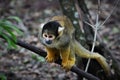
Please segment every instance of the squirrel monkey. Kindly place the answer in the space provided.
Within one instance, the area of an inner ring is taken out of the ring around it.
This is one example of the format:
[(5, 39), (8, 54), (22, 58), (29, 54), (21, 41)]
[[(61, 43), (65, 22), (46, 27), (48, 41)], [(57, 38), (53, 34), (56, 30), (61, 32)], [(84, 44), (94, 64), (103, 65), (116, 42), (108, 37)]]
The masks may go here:
[(70, 70), (71, 68), (75, 63), (75, 53), (81, 57), (86, 58), (96, 59), (104, 70), (105, 72), (109, 74), (110, 73), (110, 69), (107, 63), (105, 58), (101, 55), (97, 53), (95, 53), (91, 54), (91, 52), (87, 50), (78, 43), (75, 39), (73, 35), (75, 29), (74, 28), (71, 21), (65, 16), (56, 16), (54, 17), (50, 20), (50, 21), (46, 23), (41, 25), (40, 27), (39, 38), (40, 42), (45, 46), (47, 53), (46, 59), (48, 62), (52, 62), (56, 61), (56, 60), (60, 55), (60, 57), (62, 60), (62, 65), (64, 69), (65, 67), (65, 70)]

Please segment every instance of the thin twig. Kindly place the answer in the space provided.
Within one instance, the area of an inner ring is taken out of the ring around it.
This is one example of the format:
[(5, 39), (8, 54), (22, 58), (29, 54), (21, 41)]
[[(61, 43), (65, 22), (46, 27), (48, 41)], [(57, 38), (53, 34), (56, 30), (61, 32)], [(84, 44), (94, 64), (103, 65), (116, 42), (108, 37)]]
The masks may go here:
[(87, 24), (88, 24), (88, 25), (94, 29), (95, 29), (93, 24), (91, 24), (86, 21), (83, 22)]
[[(102, 24), (99, 24), (99, 20), (100, 8), (100, 0), (98, 0), (98, 12), (96, 20), (96, 24), (94, 25), (93, 25), (89, 23), (85, 22), (86, 23), (92, 27), (95, 31), (93, 44), (92, 47), (91, 53), (93, 53), (94, 49), (97, 36), (97, 33), (98, 29), (102, 28), (100, 27), (103, 26), (110, 17), (117, 6), (119, 2), (119, 0), (116, 1), (115, 4), (115, 5), (109, 16), (106, 18)], [(89, 66), (90, 60), (91, 59), (89, 59), (86, 66), (85, 71), (86, 73), (87, 71)], [(85, 78), (82, 79), (85, 80)]]
[[(93, 53), (95, 46), (97, 33), (99, 25), (98, 21), (99, 23), (99, 14), (97, 14), (96, 20), (96, 24), (94, 26), (92, 25), (93, 26), (95, 31), (94, 36), (93, 45), (92, 46), (91, 53)], [(85, 71), (86, 72), (87, 72), (90, 62), (90, 60), (89, 58), (86, 66)], [(99, 0), (98, 1), (99, 3)], [(98, 6), (99, 6), (99, 5), (98, 4)]]
[(119, 0), (115, 1), (114, 5), (115, 5), (110, 13), (104, 21), (104, 23), (103, 21), (99, 28), (101, 28), (111, 16), (114, 11), (116, 8), (119, 2)]
[[(93, 46), (92, 44), (91, 54), (93, 53), (95, 46), (96, 40), (97, 36), (96, 38), (98, 29), (99, 25), (99, 22), (98, 24), (99, 20), (99, 14), (97, 14), (96, 20), (96, 24), (94, 26), (94, 31), (95, 29), (94, 35)], [(85, 70), (85, 72), (87, 72), (91, 59), (89, 57)], [(99, 3), (98, 7), (99, 9), (100, 1), (101, 0), (98, 0), (98, 5)], [(84, 77), (83, 80), (86, 80)]]
[(78, 0), (74, 0), (76, 9), (77, 10), (79, 19), (78, 20), (80, 27), (81, 30), (83, 34), (84, 33), (83, 24), (83, 20), (82, 22), (83, 18), (82, 20), (82, 14), (80, 13), (82, 13), (80, 8), (79, 7)]

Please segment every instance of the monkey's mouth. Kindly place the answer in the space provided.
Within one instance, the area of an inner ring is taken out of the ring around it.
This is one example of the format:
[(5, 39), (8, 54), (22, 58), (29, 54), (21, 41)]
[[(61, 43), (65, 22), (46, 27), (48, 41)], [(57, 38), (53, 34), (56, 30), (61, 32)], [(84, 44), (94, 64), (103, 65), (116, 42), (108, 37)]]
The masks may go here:
[(45, 43), (49, 45), (53, 43), (52, 42), (51, 40), (46, 40)]

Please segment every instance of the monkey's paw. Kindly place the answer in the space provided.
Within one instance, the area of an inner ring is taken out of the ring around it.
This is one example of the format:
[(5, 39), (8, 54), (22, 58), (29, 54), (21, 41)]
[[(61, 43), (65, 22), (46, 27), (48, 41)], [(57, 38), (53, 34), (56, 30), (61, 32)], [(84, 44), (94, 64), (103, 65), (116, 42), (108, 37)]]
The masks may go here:
[(46, 58), (46, 61), (51, 63), (54, 62), (55, 62), (56, 58), (54, 57), (49, 56), (47, 54)]
[(67, 61), (66, 63), (62, 63), (63, 70), (64, 69), (66, 70), (64, 71), (69, 71), (75, 63), (74, 61)]

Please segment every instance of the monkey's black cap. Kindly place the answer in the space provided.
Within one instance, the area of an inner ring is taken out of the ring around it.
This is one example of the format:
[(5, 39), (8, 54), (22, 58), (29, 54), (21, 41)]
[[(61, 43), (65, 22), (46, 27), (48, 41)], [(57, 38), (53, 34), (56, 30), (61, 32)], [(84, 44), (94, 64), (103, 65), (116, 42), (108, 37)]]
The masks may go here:
[(61, 25), (56, 21), (51, 21), (47, 23), (43, 26), (43, 30), (42, 33), (47, 32), (49, 34), (54, 34), (56, 36), (60, 35), (58, 33), (58, 29)]

